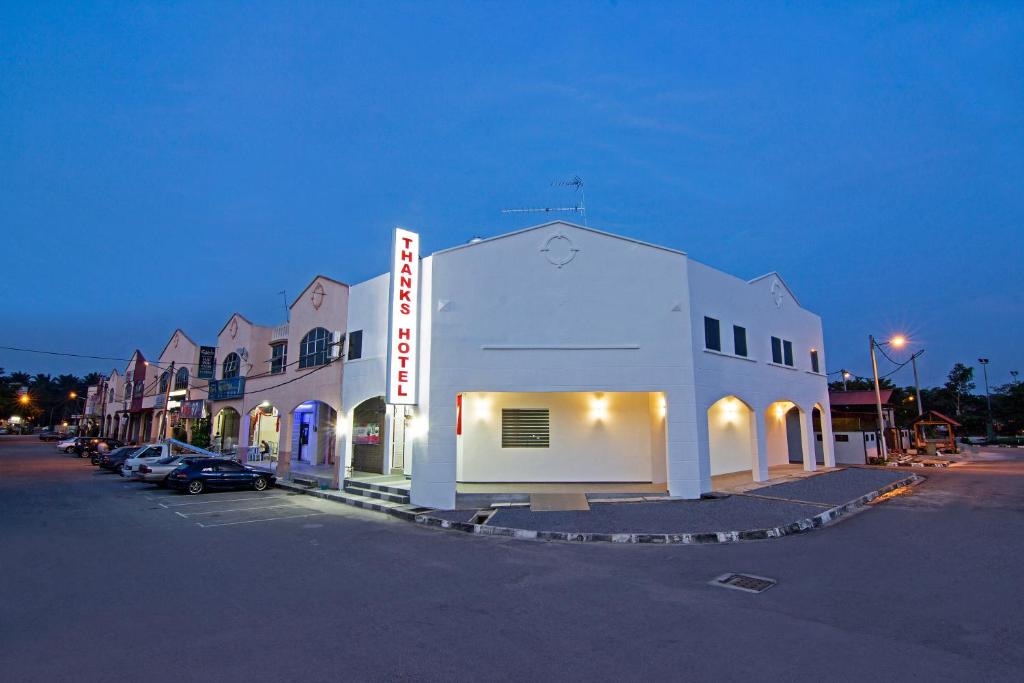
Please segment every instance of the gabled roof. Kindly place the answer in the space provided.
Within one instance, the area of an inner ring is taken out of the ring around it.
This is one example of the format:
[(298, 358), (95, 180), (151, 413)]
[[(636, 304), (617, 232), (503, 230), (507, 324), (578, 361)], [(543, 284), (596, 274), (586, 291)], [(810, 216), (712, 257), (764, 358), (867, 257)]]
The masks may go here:
[(182, 336), (194, 346), (198, 346), (195, 341), (190, 338), (181, 328), (176, 328), (175, 330), (169, 338), (167, 342), (158, 356), (158, 358), (162, 358), (168, 347), (171, 343), (176, 335), (180, 333)]
[(962, 427), (960, 423), (938, 411), (930, 410), (915, 420), (914, 423), (925, 421), (938, 421), (947, 423), (955, 427)]
[(472, 241), (468, 243), (433, 252), (434, 255), (446, 253), (523, 234), (529, 232), (556, 226), (562, 226), (588, 232), (602, 236), (685, 256), (685, 252), (667, 247), (646, 242), (632, 238), (607, 232), (561, 220), (556, 220), (495, 236)]
[(236, 312), (229, 316), (229, 317), (218, 333), (218, 338), (224, 331), (235, 317), (239, 318), (251, 326), (256, 326), (250, 320), (241, 314)]
[(295, 306), (318, 279), (323, 279), (346, 288), (350, 285), (340, 281), (323, 275), (315, 275), (307, 285), (293, 301), (289, 306), (289, 309)]
[[(872, 406), (876, 404), (875, 392), (872, 390), (851, 390), (853, 391), (829, 390), (829, 401), (832, 406)], [(893, 391), (890, 389), (882, 389), (880, 393), (883, 406), (889, 404)]]
[(754, 284), (770, 278), (776, 278), (784, 288), (797, 305), (801, 305), (799, 300), (793, 291), (778, 272), (772, 271), (763, 275), (748, 281), (748, 284)]

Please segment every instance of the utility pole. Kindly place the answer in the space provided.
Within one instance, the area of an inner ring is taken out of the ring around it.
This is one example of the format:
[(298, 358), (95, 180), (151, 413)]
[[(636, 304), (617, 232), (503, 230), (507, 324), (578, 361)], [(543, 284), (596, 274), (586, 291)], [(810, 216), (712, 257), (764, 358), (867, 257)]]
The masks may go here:
[(994, 433), (989, 386), (987, 378), (987, 366), (989, 363), (989, 358), (978, 358), (979, 362), (983, 367), (984, 381), (985, 385), (987, 409), (987, 437), (990, 442), (994, 438)]
[(168, 379), (165, 390), (163, 412), (163, 423), (161, 431), (163, 439), (168, 438), (169, 416), (168, 405), (171, 388), (174, 377), (175, 362), (172, 361), (167, 372), (168, 372)]
[(841, 370), (842, 374), (843, 390), (844, 392), (848, 391), (847, 382), (851, 375), (847, 370)]
[(880, 437), (879, 442), (879, 455), (883, 460), (887, 460), (888, 454), (885, 439), (885, 428), (881, 397), (880, 392), (880, 384), (878, 372), (878, 366), (875, 351), (876, 342), (873, 335), (869, 335), (869, 347), (873, 373), (876, 402), (879, 433)]
[(913, 370), (917, 406), (919, 417), (923, 416), (923, 406), (922, 402), (916, 362), (916, 358), (923, 353), (923, 349), (911, 355), (911, 359)]

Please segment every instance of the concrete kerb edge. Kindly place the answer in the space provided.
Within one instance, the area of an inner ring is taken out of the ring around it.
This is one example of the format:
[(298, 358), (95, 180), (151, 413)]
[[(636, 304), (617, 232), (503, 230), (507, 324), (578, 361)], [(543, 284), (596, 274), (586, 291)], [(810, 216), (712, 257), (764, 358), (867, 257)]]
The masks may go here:
[(864, 507), (879, 497), (897, 489), (918, 484), (925, 480), (919, 474), (912, 474), (841, 505), (837, 505), (814, 516), (795, 521), (787, 525), (753, 530), (688, 533), (617, 533), (545, 531), (484, 525), (448, 520), (421, 513), (413, 514), (401, 508), (389, 508), (373, 504), (345, 500), (331, 491), (304, 488), (289, 482), (277, 482), (277, 487), (319, 498), (379, 512), (407, 521), (412, 521), (426, 527), (457, 531), (484, 536), (496, 536), (530, 540), (635, 544), (687, 545), (733, 543), (746, 541), (769, 540), (805, 533), (828, 525)]
[(798, 520), (787, 525), (761, 529), (694, 533), (660, 533), (656, 534), (632, 533), (565, 532), (534, 530), (484, 525), (448, 520), (421, 513), (414, 516), (415, 523), (429, 527), (463, 532), (477, 535), (510, 537), (519, 539), (574, 542), (604, 542), (630, 544), (715, 544), (774, 539), (808, 532), (827, 525), (864, 507), (878, 498), (897, 489), (920, 483), (924, 479), (915, 473), (911, 475), (868, 493), (844, 504), (838, 505), (811, 517)]

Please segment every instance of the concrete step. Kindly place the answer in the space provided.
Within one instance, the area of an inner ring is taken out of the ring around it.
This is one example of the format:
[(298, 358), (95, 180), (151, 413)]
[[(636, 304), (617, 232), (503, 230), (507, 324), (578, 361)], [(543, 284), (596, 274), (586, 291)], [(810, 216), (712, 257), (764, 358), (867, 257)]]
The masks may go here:
[(394, 486), (350, 479), (346, 479), (344, 483), (346, 487), (350, 487), (365, 490), (382, 492), (391, 494), (408, 496), (410, 492), (409, 488), (398, 487)]
[(344, 488), (345, 492), (364, 497), (402, 504), (407, 504), (411, 501), (408, 492), (397, 493), (355, 486), (352, 482), (345, 481)]

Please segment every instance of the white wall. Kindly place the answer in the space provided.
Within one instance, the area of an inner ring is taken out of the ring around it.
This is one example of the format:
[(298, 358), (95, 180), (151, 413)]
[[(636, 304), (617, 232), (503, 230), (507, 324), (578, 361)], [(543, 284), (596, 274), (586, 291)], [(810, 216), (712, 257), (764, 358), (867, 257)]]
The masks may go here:
[[(724, 396), (732, 395), (741, 399), (757, 413), (759, 467), (754, 473), (758, 480), (767, 476), (768, 452), (774, 453), (771, 464), (782, 464), (789, 461), (784, 431), (776, 429), (774, 414), (768, 415), (775, 401), (791, 401), (809, 415), (815, 403), (822, 405), (824, 414), (829, 411), (824, 345), (820, 317), (801, 307), (780, 278), (774, 292), (775, 275), (749, 282), (691, 260), (688, 267), (690, 307), (696, 402), (702, 421), (699, 446), (700, 452), (702, 490), (710, 490), (709, 432), (707, 422), (707, 409)], [(794, 368), (772, 365), (770, 339), (773, 335), (791, 341), (793, 345)], [(705, 350), (704, 316), (719, 319), (722, 350), (718, 353)], [(746, 327), (748, 357), (742, 358), (734, 354), (733, 325)], [(814, 347), (818, 352), (820, 373), (811, 372), (810, 351)], [(777, 306), (776, 295), (781, 299)]]
[[(458, 480), (468, 482), (650, 482), (656, 479), (654, 457), (656, 452), (664, 457), (664, 447), (652, 448), (652, 420), (648, 393), (602, 392), (599, 397), (593, 392), (565, 393), (519, 393), (471, 392), (463, 395), (463, 406), (461, 458), (458, 464)], [(548, 448), (503, 448), (501, 444), (502, 408), (547, 408), (550, 412), (550, 444)], [(602, 419), (595, 409), (598, 401), (603, 402)]]
[[(412, 502), (439, 507), (454, 505), (457, 463), (455, 429), (456, 397), (459, 392), (664, 391), (667, 400), (666, 477), (672, 494), (697, 498), (701, 492), (697, 453), (686, 254), (561, 223), (554, 223), (433, 254), (431, 276), (425, 271), (423, 311), (430, 327), (428, 352), (421, 347), (421, 392), (420, 409), (428, 409), (429, 435), (414, 446)], [(572, 253), (572, 260), (559, 267), (551, 262)], [(571, 253), (559, 234), (571, 240)]]

